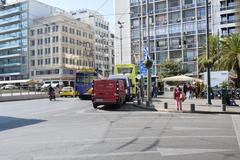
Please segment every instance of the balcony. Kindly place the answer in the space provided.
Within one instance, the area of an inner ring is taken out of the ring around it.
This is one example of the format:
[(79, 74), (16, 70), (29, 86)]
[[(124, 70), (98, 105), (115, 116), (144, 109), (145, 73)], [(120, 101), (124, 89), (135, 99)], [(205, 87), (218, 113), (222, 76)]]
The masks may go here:
[(168, 11), (175, 11), (180, 10), (180, 6), (176, 6), (174, 7), (170, 7), (169, 6)]
[(171, 45), (170, 45), (169, 49), (172, 50), (178, 50), (182, 49), (182, 46), (177, 44), (173, 45), (175, 44)]
[(158, 8), (155, 10), (155, 14), (163, 13), (166, 12), (166, 8)]
[(180, 23), (182, 21), (180, 20), (182, 19), (179, 18), (171, 20), (170, 18), (169, 23), (169, 24), (176, 23)]
[(235, 23), (238, 21), (236, 20), (224, 20), (220, 22), (222, 23), (220, 24), (224, 24)]
[(205, 6), (205, 2), (206, 1), (197, 3), (197, 6)]
[(185, 4), (187, 5), (183, 5), (182, 8), (185, 9), (194, 8), (195, 6), (195, 4)]
[(168, 50), (168, 46), (166, 45), (167, 46), (156, 47), (156, 51), (164, 51)]
[(21, 21), (20, 16), (18, 16), (10, 19), (6, 19), (0, 20), (0, 26), (2, 26), (8, 24), (19, 22)]
[(177, 37), (181, 36), (181, 32), (178, 32), (174, 33), (169, 33), (169, 37)]
[(3, 30), (0, 31), (0, 34), (4, 33), (13, 32), (21, 30), (20, 27), (21, 26), (15, 26), (17, 27), (10, 28)]
[(156, 39), (166, 38), (167, 37), (167, 33), (165, 34), (156, 35)]
[(18, 14), (22, 11), (21, 10), (18, 6), (17, 8), (14, 8), (6, 10), (0, 12), (0, 18), (12, 15), (17, 14)]
[(194, 43), (190, 43), (192, 44), (186, 44), (185, 48), (195, 48), (196, 46), (196, 44)]
[(195, 17), (193, 16), (191, 17), (189, 17), (183, 18), (183, 22), (192, 21), (196, 20), (195, 19)]
[(235, 3), (230, 3), (226, 6), (222, 6), (220, 9), (220, 11), (231, 10), (232, 9), (236, 9), (237, 8), (237, 4)]

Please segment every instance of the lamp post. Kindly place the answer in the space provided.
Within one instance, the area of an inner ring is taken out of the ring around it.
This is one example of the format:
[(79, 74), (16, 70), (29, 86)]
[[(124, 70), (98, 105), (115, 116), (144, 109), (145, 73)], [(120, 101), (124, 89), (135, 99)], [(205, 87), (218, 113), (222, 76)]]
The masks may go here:
[(123, 58), (122, 55), (123, 57), (122, 50), (122, 39), (123, 41), (122, 34), (122, 30), (124, 22), (122, 22), (118, 21), (119, 26), (120, 30), (120, 42), (121, 52), (120, 50), (121, 56), (121, 65), (122, 63)]
[[(151, 81), (150, 68), (152, 67), (148, 66), (150, 67), (147, 67), (147, 97), (146, 106), (150, 106), (151, 102)], [(147, 41), (148, 49), (149, 55), (151, 50), (150, 47), (150, 17), (149, 12), (150, 14), (149, 5), (149, 0), (147, 0), (147, 22), (148, 26), (147, 24), (148, 41)], [(148, 59), (150, 58), (147, 58), (147, 62), (148, 60), (150, 61), (152, 61)]]
[[(209, 15), (208, 8), (208, 0), (206, 0), (206, 10), (205, 8), (206, 14), (206, 58), (208, 62), (209, 60), (209, 49), (210, 51), (209, 44), (209, 22), (208, 13)], [(211, 88), (210, 73), (210, 65), (211, 64), (207, 65), (207, 98), (209, 106), (211, 103), (212, 105), (211, 100)]]

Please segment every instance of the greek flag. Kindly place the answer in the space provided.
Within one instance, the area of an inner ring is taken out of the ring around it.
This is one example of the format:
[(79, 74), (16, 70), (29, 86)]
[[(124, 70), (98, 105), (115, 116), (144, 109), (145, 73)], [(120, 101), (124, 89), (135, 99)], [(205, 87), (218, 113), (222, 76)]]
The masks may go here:
[(150, 57), (148, 46), (145, 46), (143, 52), (144, 50), (144, 57), (145, 61), (146, 59), (150, 59), (151, 61), (151, 55)]

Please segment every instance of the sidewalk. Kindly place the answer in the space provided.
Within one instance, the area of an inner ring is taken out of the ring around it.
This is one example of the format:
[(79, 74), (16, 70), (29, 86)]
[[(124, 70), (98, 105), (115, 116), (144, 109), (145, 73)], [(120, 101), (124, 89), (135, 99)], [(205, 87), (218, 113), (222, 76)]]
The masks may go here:
[[(153, 99), (153, 105), (150, 107), (146, 107), (146, 105), (137, 105), (137, 103), (135, 101), (134, 104), (135, 106), (149, 110), (153, 111), (166, 112), (177, 112), (190, 113), (191, 111), (191, 104), (195, 104), (195, 113), (215, 113), (215, 114), (219, 113), (236, 114), (240, 114), (240, 106), (230, 106), (226, 106), (226, 111), (222, 111), (222, 107), (221, 102), (223, 102), (219, 99), (212, 99), (212, 105), (208, 105), (207, 103), (207, 99), (193, 99), (191, 100), (187, 99), (182, 103), (183, 111), (177, 111), (176, 108), (175, 100), (171, 98), (162, 96)], [(164, 103), (167, 103), (168, 107), (168, 109), (164, 109)], [(240, 105), (240, 100), (236, 100), (236, 104)]]
[(22, 95), (6, 96), (0, 96), (0, 102), (16, 101), (27, 100), (41, 99), (48, 98), (48, 95), (46, 94), (33, 94), (31, 95)]

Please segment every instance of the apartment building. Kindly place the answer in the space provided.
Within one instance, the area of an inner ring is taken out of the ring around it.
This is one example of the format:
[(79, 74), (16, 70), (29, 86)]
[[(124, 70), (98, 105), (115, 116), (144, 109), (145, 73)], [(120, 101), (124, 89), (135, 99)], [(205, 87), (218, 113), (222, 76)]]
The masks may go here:
[[(129, 1), (124, 4), (120, 1), (115, 1), (115, 14), (117, 14), (125, 9), (129, 7), (129, 11), (130, 15), (120, 16), (116, 16), (116, 26), (120, 18), (121, 20), (130, 26), (126, 26), (124, 32), (131, 34), (127, 40), (130, 44), (131, 49), (127, 57), (131, 57), (131, 62), (138, 65), (142, 53), (139, 46), (147, 46), (148, 27), (150, 31), (150, 54), (154, 61), (153, 73), (157, 75), (160, 73), (159, 64), (167, 59), (182, 63), (183, 67), (189, 75), (198, 75), (198, 67), (197, 62), (198, 56), (205, 53), (204, 47), (206, 43), (206, 0), (149, 0), (149, 5), (147, 6), (147, 0), (124, 0)], [(232, 21), (236, 21), (236, 17), (232, 13), (229, 15), (224, 12), (231, 12), (229, 11), (223, 11), (224, 6), (229, 6), (229, 10), (233, 11), (230, 6), (233, 6), (234, 0), (227, 0), (224, 4), (224, 0), (216, 0), (208, 2), (209, 7), (208, 11), (209, 25), (209, 30), (210, 34), (217, 34), (221, 28), (221, 34), (231, 33), (235, 32), (234, 25), (237, 25)], [(223, 24), (222, 20), (224, 20), (223, 15), (229, 19), (231, 24)], [(149, 20), (150, 22), (148, 26), (147, 15), (147, 11), (149, 7)], [(116, 28), (116, 35), (119, 35), (119, 29)], [(123, 48), (128, 47), (127, 44), (123, 44)], [(116, 53), (119, 54), (119, 48), (117, 48)], [(220, 11), (220, 6), (222, 7)]]
[(28, 37), (29, 27), (34, 19), (47, 16), (55, 12), (61, 12), (62, 10), (42, 3), (34, 0), (20, 0), (13, 3), (1, 3), (0, 6), (0, 81), (27, 79), (29, 78), (29, 57), (28, 53), (29, 49)]
[(109, 74), (112, 74), (112, 66), (114, 65), (112, 59), (114, 55), (111, 51), (113, 46), (111, 45), (112, 41), (111, 33), (109, 29), (109, 22), (105, 19), (103, 15), (102, 15), (98, 12), (92, 10), (86, 9), (81, 9), (83, 10), (71, 11), (72, 16), (76, 19), (86, 23), (92, 26), (94, 30), (95, 34), (95, 53), (94, 55), (95, 67), (98, 71), (101, 74), (105, 77), (108, 77)]
[(236, 0), (220, 0), (220, 17), (221, 19), (219, 29), (220, 35), (224, 36), (237, 32), (237, 28), (238, 30), (240, 26), (239, 21), (240, 21), (239, 14), (240, 1)]
[(49, 80), (63, 82), (67, 84), (74, 80), (76, 71), (83, 68), (93, 68), (95, 64), (93, 56), (95, 45), (95, 39), (93, 31), (89, 25), (76, 20), (72, 18), (70, 14), (66, 13), (59, 13), (47, 17), (34, 20), (32, 25), (30, 26), (29, 39), (29, 53), (30, 57), (29, 61), (30, 67), (30, 78), (36, 80), (40, 81)]

